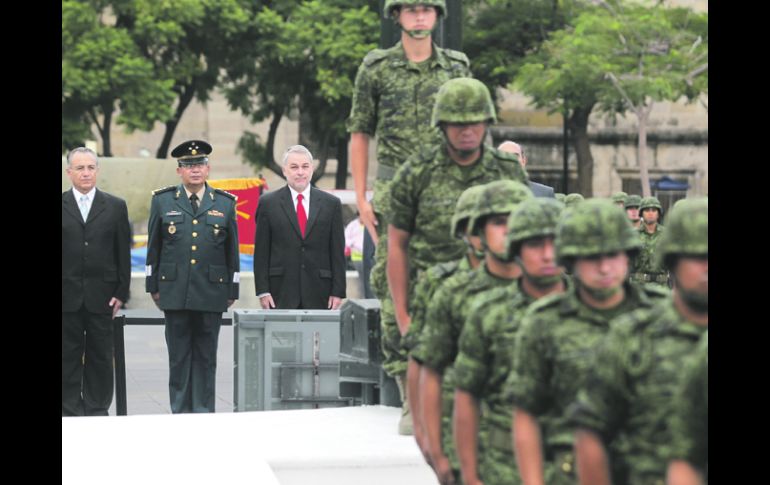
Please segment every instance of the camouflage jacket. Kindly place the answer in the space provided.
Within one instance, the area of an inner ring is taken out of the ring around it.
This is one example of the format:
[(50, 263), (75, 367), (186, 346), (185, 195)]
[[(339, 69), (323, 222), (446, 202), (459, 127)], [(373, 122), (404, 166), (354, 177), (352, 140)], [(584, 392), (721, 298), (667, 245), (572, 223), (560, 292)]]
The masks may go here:
[(672, 397), (688, 360), (692, 358), (700, 338), (708, 329), (686, 321), (675, 309), (672, 298), (668, 297), (651, 308), (640, 308), (613, 321), (610, 332), (598, 347), (591, 365), (590, 375), (567, 414), (568, 421), (572, 426), (590, 429), (599, 434), (608, 446), (611, 459), (620, 460), (629, 469), (628, 482), (643, 484), (665, 479), (667, 463), (664, 450), (672, 438), (667, 423), (673, 406)]
[(573, 441), (572, 427), (568, 425), (564, 413), (584, 384), (597, 346), (610, 328), (609, 321), (615, 316), (640, 308), (651, 308), (656, 301), (666, 296), (668, 292), (652, 285), (640, 285), (628, 281), (625, 285), (626, 297), (619, 306), (609, 311), (597, 311), (581, 302), (575, 284), (564, 293), (545, 297), (532, 304), (524, 317), (516, 339), (513, 368), (506, 383), (507, 391), (514, 404), (536, 417), (540, 423), (542, 439), (546, 452), (546, 458), (559, 447), (572, 447)]
[(639, 230), (640, 238), (643, 244), (638, 255), (635, 260), (634, 268), (634, 272), (650, 274), (664, 274), (668, 271), (656, 262), (655, 253), (658, 244), (665, 229), (663, 225), (657, 224), (655, 232), (650, 235), (645, 229), (645, 225), (641, 224)]
[(431, 267), (421, 275), (414, 289), (413, 297), (410, 302), (410, 310), (411, 322), (408, 331), (403, 337), (402, 344), (405, 350), (410, 351), (415, 347), (424, 326), (425, 319), (427, 312), (427, 308), (433, 296), (441, 283), (455, 274), (471, 270), (470, 263), (465, 256), (459, 259), (445, 263), (440, 263)]
[(426, 63), (414, 64), (407, 59), (402, 44), (398, 43), (389, 49), (376, 49), (369, 52), (365, 57), (357, 72), (353, 94), (351, 112), (347, 122), (347, 132), (362, 132), (377, 137), (377, 164), (398, 168), (412, 155), (421, 149), (439, 143), (441, 138), (438, 128), (431, 125), (431, 118), (435, 97), (441, 85), (449, 79), (460, 77), (470, 77), (469, 60), (462, 52), (441, 48), (433, 43), (433, 55)]
[(668, 459), (683, 459), (688, 461), (702, 472), (707, 480), (708, 468), (708, 331), (706, 331), (700, 341), (692, 359), (683, 371), (683, 375), (673, 399), (674, 406), (670, 421), (670, 426), (672, 438), (668, 453)]
[(441, 144), (424, 151), (413, 157), (398, 170), (391, 184), (388, 220), (394, 226), (411, 234), (408, 249), (409, 266), (418, 270), (424, 270), (437, 263), (459, 259), (466, 252), (466, 243), (450, 235), (451, 219), (458, 197), (469, 187), (503, 179), (511, 179), (527, 184), (527, 175), (516, 155), (502, 152), (488, 146), (483, 146), (481, 159), (469, 167), (460, 166), (449, 157), (445, 145)]

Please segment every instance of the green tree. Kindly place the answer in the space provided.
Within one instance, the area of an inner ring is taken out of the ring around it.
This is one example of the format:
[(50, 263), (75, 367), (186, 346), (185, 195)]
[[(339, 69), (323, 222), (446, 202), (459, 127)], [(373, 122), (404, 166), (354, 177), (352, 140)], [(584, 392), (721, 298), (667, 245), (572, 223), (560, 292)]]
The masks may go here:
[(614, 89), (607, 91), (601, 102), (601, 109), (612, 116), (630, 111), (636, 116), (638, 123), (637, 161), (639, 166), (643, 196), (647, 197), (651, 195), (647, 156), (647, 133), (650, 114), (656, 102), (665, 101), (676, 101), (684, 97), (691, 102), (699, 99), (701, 94), (707, 92), (708, 78), (708, 15), (696, 13), (684, 8), (666, 8), (659, 4), (650, 7), (632, 4), (626, 5), (615, 3), (605, 4), (606, 10), (597, 13), (596, 22), (590, 28), (605, 32), (609, 42), (614, 42), (613, 64), (606, 74)]
[(117, 0), (110, 3), (117, 17), (116, 27), (126, 29), (138, 46), (144, 58), (151, 63), (158, 78), (170, 83), (176, 102), (173, 112), (164, 118), (165, 132), (156, 153), (156, 158), (165, 158), (175, 131), (181, 118), (193, 99), (203, 103), (209, 100), (212, 90), (218, 85), (222, 68), (242, 57), (243, 41), (257, 9), (263, 2), (251, 0)]
[(278, 126), (282, 118), (299, 109), (310, 121), (311, 137), (320, 147), (318, 155), (320, 164), (314, 175), (314, 182), (323, 175), (333, 146), (338, 165), (335, 187), (344, 189), (347, 175), (347, 152), (348, 136), (345, 129), (345, 120), (349, 113), (356, 70), (365, 54), (376, 46), (379, 24), (376, 1), (365, 0), (347, 1), (314, 0), (302, 2), (282, 2), (275, 8), (265, 8), (256, 16), (254, 39), (248, 58), (253, 62), (241, 62), (228, 67), (228, 82), (224, 91), (231, 106), (240, 110), (254, 122), (271, 119), (267, 139), (264, 145), (256, 134), (246, 132), (239, 144), (244, 159), (255, 166), (267, 168), (282, 176), (280, 167), (273, 158), (273, 150)]
[(126, 29), (106, 25), (101, 18), (103, 12), (99, 5), (82, 1), (62, 1), (62, 151), (72, 147), (70, 143), (81, 142), (90, 132), (88, 125), (93, 122), (102, 138), (102, 155), (111, 156), (110, 132), (115, 111), (120, 110), (115, 122), (124, 126), (127, 131), (151, 129), (155, 121), (165, 119), (169, 114), (173, 95), (170, 82), (157, 77), (152, 65), (143, 56)]

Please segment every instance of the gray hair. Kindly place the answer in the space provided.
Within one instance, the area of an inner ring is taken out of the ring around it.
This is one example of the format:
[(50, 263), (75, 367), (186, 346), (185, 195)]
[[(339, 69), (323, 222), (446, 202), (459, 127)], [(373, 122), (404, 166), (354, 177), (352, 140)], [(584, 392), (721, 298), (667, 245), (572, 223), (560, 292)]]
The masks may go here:
[(80, 153), (86, 153), (90, 155), (96, 163), (97, 167), (99, 166), (99, 161), (96, 153), (92, 149), (85, 147), (80, 147), (73, 149), (68, 153), (67, 158), (67, 166), (71, 168), (71, 161), (75, 154)]
[(313, 163), (313, 157), (310, 151), (304, 146), (297, 144), (299, 145), (293, 145), (287, 148), (283, 155), (281, 165), (285, 166), (289, 155), (292, 153), (299, 153), (303, 154), (307, 157), (311, 164)]

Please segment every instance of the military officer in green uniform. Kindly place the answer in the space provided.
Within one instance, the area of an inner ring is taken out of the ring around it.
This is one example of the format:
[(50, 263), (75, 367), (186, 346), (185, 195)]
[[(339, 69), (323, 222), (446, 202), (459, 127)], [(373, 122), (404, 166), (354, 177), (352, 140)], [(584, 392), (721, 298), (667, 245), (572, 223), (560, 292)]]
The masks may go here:
[(180, 144), (171, 153), (178, 161), (177, 171), (183, 183), (153, 191), (148, 228), (148, 245), (146, 275), (146, 290), (165, 315), (165, 332), (169, 355), (169, 387), (172, 413), (215, 412), (216, 353), (222, 314), (239, 297), (239, 250), (236, 217), (236, 197), (222, 190), (210, 187), (206, 182), (209, 171), (208, 156), (213, 149), (206, 141), (192, 140)]
[(674, 407), (670, 421), (672, 438), (668, 454), (670, 460), (667, 473), (667, 485), (700, 485), (708, 480), (708, 331), (706, 331), (699, 344), (694, 357), (683, 372), (682, 380), (679, 384), (673, 399)]
[(534, 197), (528, 186), (514, 180), (501, 180), (486, 184), (478, 199), (469, 227), (470, 233), (480, 235), (485, 252), (484, 262), (473, 271), (459, 273), (448, 279), (437, 289), (429, 305), (422, 333), (412, 355), (423, 363), (420, 380), (422, 417), (427, 432), (428, 446), (432, 462), (440, 481), (444, 483), (453, 478), (458, 482), (460, 469), (454, 446), (451, 423), (454, 398), (453, 364), (457, 353), (457, 343), (473, 300), (486, 291), (496, 287), (511, 285), (522, 274), (519, 266), (505, 259), (508, 214), (522, 201)]
[[(509, 215), (508, 226), (506, 260), (516, 262), (523, 272), (516, 284), (492, 289), (476, 297), (460, 336), (457, 357), (454, 364), (455, 395), (454, 428), (455, 442), (462, 468), (464, 483), (475, 483), (479, 480), (487, 485), (511, 485), (520, 483), (520, 477), (513, 458), (511, 427), (512, 410), (504, 391), (513, 358), (516, 333), (524, 313), (531, 303), (550, 294), (564, 291), (567, 284), (561, 269), (556, 265), (554, 241), (557, 224), (564, 205), (554, 199), (534, 198), (525, 200)], [(478, 430), (485, 430), (483, 436)]]
[(567, 413), (568, 421), (578, 429), (575, 446), (581, 484), (609, 483), (609, 469), (618, 463), (629, 472), (623, 481), (613, 476), (614, 482), (648, 485), (663, 485), (668, 460), (665, 451), (672, 438), (668, 423), (673, 410), (673, 398), (684, 368), (695, 353), (699, 341), (708, 329), (708, 205), (706, 199), (695, 199), (679, 206), (671, 213), (667, 230), (660, 243), (660, 258), (673, 275), (676, 284), (671, 295), (651, 308), (642, 308), (614, 320), (608, 335), (598, 348), (592, 363), (589, 380), (583, 381), (582, 391)]
[(667, 286), (669, 278), (668, 271), (659, 262), (655, 255), (658, 244), (665, 229), (659, 222), (662, 215), (662, 207), (658, 199), (654, 197), (644, 197), (640, 203), (639, 210), (641, 214), (641, 222), (639, 228), (639, 233), (643, 245), (639, 255), (635, 260), (634, 271), (631, 277), (636, 281), (642, 283), (650, 283)]
[[(386, 0), (383, 11), (384, 17), (393, 19), (402, 29), (400, 42), (388, 49), (374, 49), (366, 55), (357, 72), (347, 130), (351, 133), (350, 152), (352, 174), (360, 218), (377, 247), (374, 266), (370, 276), (372, 289), (381, 302), (381, 324), (385, 334), (398, 335), (394, 312), (387, 284), (386, 268), (387, 254), (387, 207), (390, 195), (389, 188), (396, 171), (408, 158), (423, 149), (440, 143), (442, 138), (439, 130), (431, 120), (436, 94), (443, 83), (450, 79), (470, 76), (469, 62), (464, 53), (439, 47), (432, 41), (432, 31), (438, 24), (439, 18), (446, 15), (445, 0)], [(391, 376), (403, 376), (407, 367), (407, 355), (399, 346), (383, 340), (384, 370)], [(372, 203), (366, 200), (369, 142), (375, 135), (377, 139), (376, 155), (378, 166)], [(401, 433), (411, 434), (411, 419), (405, 404), (406, 413), (399, 427)]]
[(451, 236), (463, 240), (467, 246), (466, 254), (460, 259), (434, 265), (424, 272), (416, 285), (411, 306), (411, 323), (402, 343), (405, 351), (409, 353), (409, 361), (407, 375), (409, 407), (414, 411), (412, 415), (415, 438), (427, 461), (430, 462), (421, 414), (419, 380), (422, 363), (412, 352), (419, 340), (423, 328), (428, 306), (438, 286), (453, 275), (462, 272), (466, 272), (478, 267), (484, 257), (484, 253), (480, 237), (468, 234), (467, 229), (479, 196), (483, 192), (484, 184), (467, 188), (461, 195), (457, 202), (451, 225)]
[(574, 284), (563, 293), (545, 297), (532, 304), (523, 319), (516, 338), (512, 371), (515, 375), (509, 378), (509, 393), (514, 405), (513, 428), (515, 454), (523, 482), (527, 484), (558, 484), (575, 482), (572, 429), (565, 420), (565, 411), (587, 378), (596, 346), (609, 331), (609, 322), (615, 317), (641, 307), (648, 308), (667, 294), (666, 290), (641, 286), (628, 280), (630, 262), (642, 244), (623, 212), (608, 199), (589, 199), (564, 212), (558, 227), (555, 242), (558, 262), (572, 274)]

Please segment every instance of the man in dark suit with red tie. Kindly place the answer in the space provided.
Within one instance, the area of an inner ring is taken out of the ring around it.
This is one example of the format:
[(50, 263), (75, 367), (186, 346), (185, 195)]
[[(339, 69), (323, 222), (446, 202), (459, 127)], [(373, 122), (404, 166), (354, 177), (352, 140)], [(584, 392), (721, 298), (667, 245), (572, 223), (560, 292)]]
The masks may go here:
[(74, 187), (62, 194), (62, 416), (107, 415), (113, 396), (113, 318), (127, 299), (130, 282), (130, 225), (125, 201), (97, 189), (96, 183), (99, 166), (96, 153), (84, 146), (72, 150), (67, 157), (67, 173)]
[(340, 199), (310, 186), (313, 170), (313, 158), (308, 149), (300, 145), (295, 145), (288, 148), (283, 157), (283, 173), (287, 180), (287, 186), (261, 196), (257, 210), (254, 258), (254, 276), (256, 291), (263, 309), (277, 308), (286, 309), (337, 309), (346, 295), (346, 264), (344, 252), (345, 244)]

